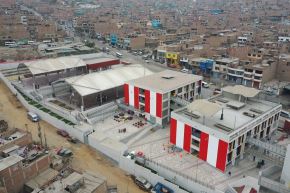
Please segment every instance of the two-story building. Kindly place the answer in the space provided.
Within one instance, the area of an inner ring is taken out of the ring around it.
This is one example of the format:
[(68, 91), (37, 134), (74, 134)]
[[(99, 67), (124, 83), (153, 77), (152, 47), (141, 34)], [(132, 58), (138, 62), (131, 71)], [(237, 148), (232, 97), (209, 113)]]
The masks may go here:
[(280, 104), (277, 104), (266, 101), (259, 100), (258, 95), (260, 90), (239, 85), (224, 87), (222, 94), (214, 97), (208, 100), (197, 100), (185, 107), (177, 110), (171, 113), (170, 130), (170, 142), (185, 151), (197, 156), (219, 170), (225, 173), (227, 165), (234, 165), (237, 159), (242, 159), (245, 152), (246, 144), (248, 139), (260, 139), (267, 138), (278, 126), (278, 120), (282, 108)]
[(146, 119), (152, 123), (156, 123), (163, 126), (169, 122), (170, 118), (170, 112), (175, 109), (179, 107), (180, 108), (178, 100), (183, 101), (192, 101), (198, 98), (200, 94), (201, 88), (202, 77), (191, 74), (187, 74), (170, 70), (166, 70), (161, 72), (126, 82), (124, 85), (124, 103), (132, 107), (136, 111), (140, 113), (145, 115)]

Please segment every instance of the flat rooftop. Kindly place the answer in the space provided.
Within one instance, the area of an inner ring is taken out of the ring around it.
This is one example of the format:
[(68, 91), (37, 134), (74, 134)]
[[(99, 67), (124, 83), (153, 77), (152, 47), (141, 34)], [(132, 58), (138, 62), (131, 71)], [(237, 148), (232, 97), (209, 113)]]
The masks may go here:
[[(188, 120), (199, 123), (211, 129), (215, 132), (226, 134), (228, 134), (242, 127), (253, 120), (258, 118), (266, 113), (275, 107), (280, 105), (266, 101), (255, 99), (248, 98), (245, 102), (239, 102), (239, 99), (232, 98), (226, 95), (222, 95), (208, 100), (215, 105), (217, 104), (221, 107), (214, 110), (211, 115), (206, 115), (202, 114), (203, 110), (197, 110), (191, 111), (187, 108), (180, 109), (174, 112)], [(223, 120), (220, 119), (223, 111)], [(205, 106), (206, 109), (210, 107)]]
[(202, 77), (196, 75), (183, 73), (171, 70), (166, 70), (161, 72), (137, 79), (129, 81), (128, 82), (128, 83), (144, 89), (146, 89), (157, 92), (162, 93), (166, 93), (186, 85), (197, 81), (202, 79)]
[[(41, 190), (45, 193), (66, 193), (70, 192), (64, 189), (70, 185), (76, 185), (80, 183), (76, 183), (84, 178), (84, 184), (80, 186), (79, 187), (79, 188), (75, 190), (75, 193), (90, 193), (95, 191), (98, 187), (102, 185), (106, 182), (106, 178), (105, 177), (101, 175), (96, 173), (86, 172), (83, 174), (81, 174), (74, 172), (67, 177), (61, 180), (58, 180), (54, 182), (47, 187), (43, 190)], [(31, 193), (35, 193), (39, 192), (38, 188)]]
[(10, 156), (1, 160), (0, 161), (0, 171), (5, 170), (3, 169), (9, 168), (9, 167), (14, 165), (19, 162), (23, 160), (24, 158), (21, 157), (17, 155), (13, 155), (11, 156)]
[(227, 63), (237, 62), (239, 59), (237, 58), (219, 58), (221, 59), (217, 59), (216, 62)]

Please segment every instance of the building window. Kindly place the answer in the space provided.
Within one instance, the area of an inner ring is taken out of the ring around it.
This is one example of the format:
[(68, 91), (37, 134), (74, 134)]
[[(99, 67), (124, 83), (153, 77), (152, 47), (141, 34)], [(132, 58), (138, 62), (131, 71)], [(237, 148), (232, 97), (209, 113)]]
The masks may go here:
[(268, 126), (266, 133), (266, 135), (269, 135), (270, 131), (270, 128), (272, 127)]
[(230, 152), (227, 157), (227, 162), (228, 162), (232, 161), (232, 152)]
[(215, 67), (215, 70), (219, 71), (221, 69), (219, 67)]
[(262, 129), (266, 126), (266, 122), (265, 120), (262, 124)]
[(237, 156), (239, 156), (241, 152), (241, 147), (240, 145), (237, 149)]

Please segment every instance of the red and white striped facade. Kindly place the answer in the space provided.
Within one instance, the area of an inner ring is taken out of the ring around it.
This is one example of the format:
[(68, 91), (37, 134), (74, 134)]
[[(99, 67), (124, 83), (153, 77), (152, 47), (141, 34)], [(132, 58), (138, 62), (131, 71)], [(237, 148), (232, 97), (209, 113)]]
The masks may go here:
[[(212, 135), (210, 135), (201, 131), (200, 135), (199, 154), (199, 158), (207, 162), (211, 165), (224, 172), (226, 168), (228, 148), (228, 143)], [(170, 142), (180, 148), (190, 153), (191, 152), (192, 136), (192, 128), (191, 126), (173, 118), (171, 118), (170, 125)], [(197, 129), (199, 128), (195, 128), (193, 129)]]
[[(162, 98), (163, 98), (161, 93), (159, 93), (152, 91), (144, 89), (145, 90), (144, 94), (145, 98), (145, 112), (151, 115), (152, 116), (159, 118), (162, 118)], [(136, 109), (140, 109), (140, 103), (139, 99), (140, 95), (140, 88), (137, 87), (133, 85), (125, 84), (124, 85), (124, 103), (128, 105), (132, 106)]]

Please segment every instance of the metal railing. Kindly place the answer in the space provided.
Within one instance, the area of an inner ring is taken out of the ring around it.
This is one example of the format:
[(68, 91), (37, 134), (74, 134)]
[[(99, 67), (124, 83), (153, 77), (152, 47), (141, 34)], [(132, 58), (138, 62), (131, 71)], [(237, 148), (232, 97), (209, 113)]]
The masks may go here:
[[(169, 171), (178, 175), (191, 181), (201, 185), (212, 190), (215, 190), (215, 187), (212, 185), (204, 182), (196, 178), (194, 178), (184, 173), (180, 172), (177, 171), (168, 166), (164, 165), (161, 164), (151, 159), (147, 158), (146, 159), (147, 164), (148, 162), (155, 165), (156, 167), (160, 167)], [(153, 167), (152, 169), (154, 169)]]
[(290, 193), (290, 191), (285, 185), (278, 182), (272, 180), (265, 177), (260, 177), (259, 180), (259, 185), (264, 187), (270, 190), (272, 190), (276, 192), (283, 193)]
[(267, 150), (273, 153), (279, 155), (277, 156), (285, 157), (286, 155), (286, 148), (282, 146), (278, 145), (275, 145), (268, 142), (264, 142), (260, 140), (252, 138), (253, 137), (249, 137), (248, 139), (247, 137), (247, 142), (254, 145), (259, 147), (265, 150)]
[(190, 102), (181, 98), (177, 97), (171, 96), (171, 100), (177, 103), (178, 104), (183, 105), (181, 106), (186, 106), (190, 104)]
[(264, 121), (268, 119), (270, 117), (281, 111), (282, 107), (280, 104), (269, 111), (265, 114), (263, 114), (258, 117), (252, 121), (247, 123), (244, 125), (239, 129), (232, 132), (229, 137), (229, 141), (231, 141), (237, 137), (240, 136), (248, 131), (252, 129), (256, 126), (260, 124)]

